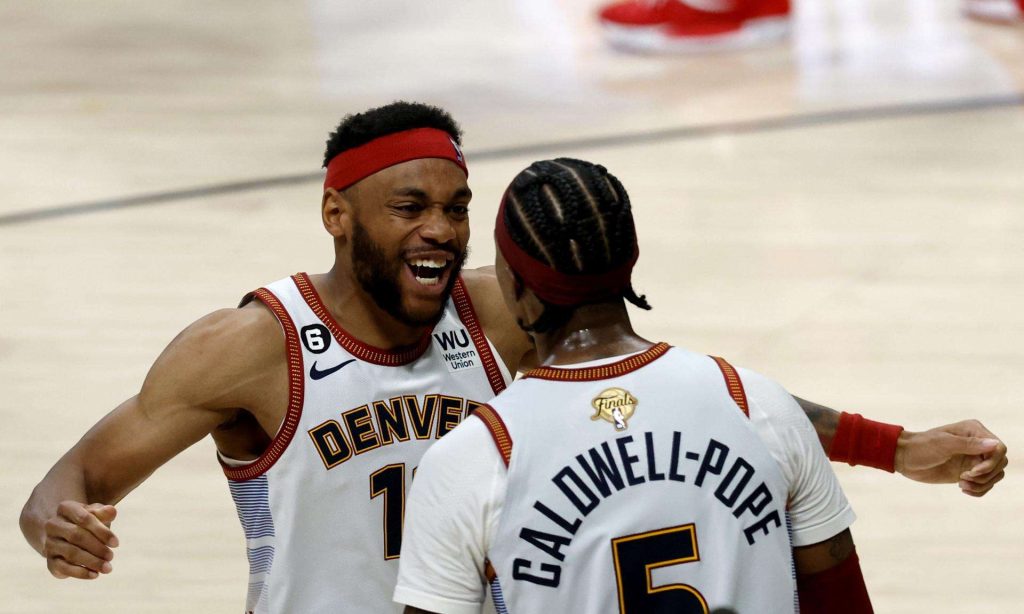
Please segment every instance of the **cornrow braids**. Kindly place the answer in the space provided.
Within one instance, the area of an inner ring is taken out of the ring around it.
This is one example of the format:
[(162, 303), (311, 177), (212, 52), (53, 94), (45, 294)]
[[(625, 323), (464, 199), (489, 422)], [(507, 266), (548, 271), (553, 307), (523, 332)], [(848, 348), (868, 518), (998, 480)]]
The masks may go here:
[[(635, 227), (628, 194), (620, 182), (602, 166), (577, 159), (559, 158), (536, 162), (519, 174), (509, 187), (505, 208), (505, 222), (511, 239), (530, 256), (564, 274), (601, 274), (625, 264), (634, 256), (637, 245)], [(545, 303), (545, 310), (537, 321), (523, 327), (530, 332), (547, 332), (566, 324), (575, 307), (562, 307)], [(650, 305), (629, 286), (622, 292), (622, 297), (638, 307), (650, 310)]]
[(435, 128), (445, 131), (461, 147), (461, 129), (448, 112), (438, 107), (420, 103), (397, 101), (386, 105), (355, 114), (345, 116), (327, 140), (323, 163), (325, 168), (334, 157), (343, 152), (360, 146), (387, 135), (417, 128)]

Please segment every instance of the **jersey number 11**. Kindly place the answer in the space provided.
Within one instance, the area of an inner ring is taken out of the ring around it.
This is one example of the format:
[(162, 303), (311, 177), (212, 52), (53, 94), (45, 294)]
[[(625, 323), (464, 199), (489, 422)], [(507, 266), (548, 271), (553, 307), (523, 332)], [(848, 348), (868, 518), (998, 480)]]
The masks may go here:
[(370, 499), (383, 495), (384, 505), (383, 524), (384, 559), (389, 560), (398, 558), (401, 551), (405, 501), (405, 463), (399, 463), (384, 466), (370, 475)]

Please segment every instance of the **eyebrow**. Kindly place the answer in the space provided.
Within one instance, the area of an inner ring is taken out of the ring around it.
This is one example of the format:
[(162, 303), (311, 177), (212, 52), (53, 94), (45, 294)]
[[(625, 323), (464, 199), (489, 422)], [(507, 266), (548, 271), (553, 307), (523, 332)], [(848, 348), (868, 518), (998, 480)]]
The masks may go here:
[[(413, 187), (405, 187), (394, 190), (393, 195), (411, 197), (423, 200), (428, 200), (428, 195), (424, 190)], [(472, 196), (472, 191), (467, 187), (462, 187), (455, 191), (452, 196), (452, 199), (455, 199)]]
[(427, 199), (427, 193), (421, 189), (412, 187), (406, 187), (394, 190), (393, 194), (397, 196), (409, 196), (421, 199)]

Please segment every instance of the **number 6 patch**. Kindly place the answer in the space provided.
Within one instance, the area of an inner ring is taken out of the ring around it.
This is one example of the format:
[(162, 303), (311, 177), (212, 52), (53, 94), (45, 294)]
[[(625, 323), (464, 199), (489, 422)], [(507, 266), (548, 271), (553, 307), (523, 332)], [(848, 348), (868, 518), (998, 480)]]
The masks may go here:
[(315, 354), (320, 354), (326, 351), (331, 345), (331, 335), (328, 329), (323, 324), (312, 324), (302, 328), (300, 332), (300, 337), (303, 344), (307, 350)]

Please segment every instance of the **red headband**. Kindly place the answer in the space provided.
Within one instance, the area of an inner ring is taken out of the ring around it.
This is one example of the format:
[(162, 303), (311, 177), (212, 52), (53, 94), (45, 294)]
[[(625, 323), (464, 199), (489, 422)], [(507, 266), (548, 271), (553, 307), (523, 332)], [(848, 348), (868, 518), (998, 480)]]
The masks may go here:
[(417, 128), (387, 135), (355, 148), (343, 152), (332, 158), (328, 164), (324, 187), (343, 190), (363, 179), (386, 168), (411, 160), (426, 158), (438, 158), (450, 160), (460, 167), (468, 178), (468, 172), (461, 149), (452, 137), (443, 130), (431, 128)]
[(617, 297), (630, 285), (632, 270), (639, 256), (639, 249), (637, 245), (631, 259), (618, 267), (600, 274), (568, 274), (560, 272), (531, 256), (518, 246), (509, 234), (505, 221), (505, 208), (508, 197), (507, 191), (500, 204), (495, 229), (495, 239), (499, 250), (511, 268), (522, 280), (524, 284), (540, 298), (549, 303), (560, 306), (572, 306), (590, 302), (595, 302)]

